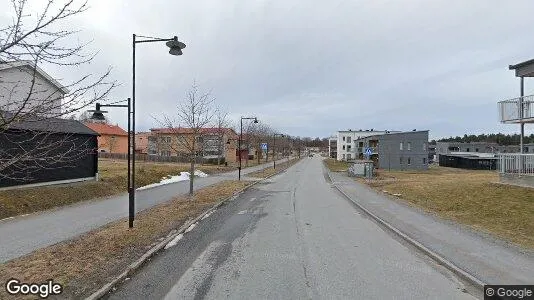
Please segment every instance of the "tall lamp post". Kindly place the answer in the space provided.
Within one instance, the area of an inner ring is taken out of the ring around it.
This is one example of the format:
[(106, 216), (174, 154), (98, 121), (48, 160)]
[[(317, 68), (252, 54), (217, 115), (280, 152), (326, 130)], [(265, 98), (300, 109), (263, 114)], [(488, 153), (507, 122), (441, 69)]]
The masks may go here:
[(273, 136), (273, 169), (277, 168), (276, 167), (276, 157), (275, 153), (276, 149), (275, 144), (276, 146), (276, 136), (283, 137), (284, 137), (284, 134), (282, 134), (274, 133)]
[(238, 180), (242, 179), (241, 178), (241, 166), (242, 164), (241, 159), (242, 161), (241, 152), (241, 147), (243, 124), (243, 120), (254, 120), (254, 123), (258, 123), (258, 121), (256, 117), (241, 117), (240, 120), (240, 135), (238, 145), (239, 160), (238, 175)]
[[(170, 38), (161, 38), (144, 36), (133, 34), (132, 37), (132, 98), (132, 131), (133, 131), (131, 144), (129, 143), (133, 149), (132, 164), (131, 168), (135, 170), (135, 106), (136, 100), (135, 85), (136, 81), (135, 80), (136, 70), (135, 66), (136, 58), (136, 44), (141, 43), (166, 42), (167, 47), (169, 47), (169, 54), (177, 56), (182, 55), (182, 51), (186, 46), (185, 44), (179, 41), (177, 36)], [(132, 173), (131, 182), (129, 185), (129, 228), (133, 227), (135, 211), (135, 171)]]

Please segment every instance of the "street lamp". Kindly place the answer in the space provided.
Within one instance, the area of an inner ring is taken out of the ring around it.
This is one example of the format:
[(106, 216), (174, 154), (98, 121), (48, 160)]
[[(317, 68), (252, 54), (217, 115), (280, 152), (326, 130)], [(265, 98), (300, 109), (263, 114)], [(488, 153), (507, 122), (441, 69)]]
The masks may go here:
[(276, 142), (276, 136), (284, 137), (284, 134), (282, 134), (274, 133), (273, 136), (273, 169), (277, 168), (276, 167), (276, 157), (277, 157), (275, 152), (276, 150), (275, 144)]
[[(132, 163), (135, 159), (135, 152), (131, 146), (132, 136), (135, 136), (135, 131), (131, 127), (134, 115), (132, 110), (131, 101), (130, 97), (126, 100), (122, 100), (111, 104), (104, 104), (96, 103), (96, 110), (88, 110), (93, 113), (90, 119), (94, 120), (105, 121), (104, 113), (107, 113), (107, 111), (102, 111), (100, 107), (124, 107), (128, 109), (128, 120), (127, 124), (128, 128), (128, 175), (127, 173), (128, 180), (127, 189), (129, 196), (129, 200), (130, 206), (134, 201), (135, 196), (134, 191), (136, 189), (132, 189), (132, 178), (134, 178), (135, 170)], [(129, 217), (132, 221), (130, 228), (133, 226), (133, 217), (134, 219), (133, 211), (129, 209)], [(127, 105), (121, 104), (115, 104), (127, 101)]]
[[(131, 164), (131, 168), (135, 170), (135, 105), (136, 101), (135, 84), (135, 76), (136, 70), (135, 66), (136, 56), (136, 43), (166, 42), (167, 47), (169, 47), (169, 54), (177, 56), (182, 55), (182, 51), (186, 46), (185, 44), (179, 41), (177, 36), (170, 38), (161, 38), (142, 36), (133, 34), (132, 45), (132, 103), (131, 107), (132, 111), (132, 137), (131, 146), (134, 150), (132, 152), (134, 153)], [(131, 182), (129, 185), (129, 196), (130, 194), (129, 203), (129, 228), (133, 227), (135, 211), (135, 172), (132, 172)]]
[[(258, 123), (258, 121), (256, 117), (241, 117), (240, 120), (240, 136), (238, 144), (239, 161), (238, 174), (238, 180), (242, 179), (241, 178), (241, 148), (242, 134), (243, 120), (254, 120), (254, 123)], [(248, 156), (248, 153), (247, 154)]]

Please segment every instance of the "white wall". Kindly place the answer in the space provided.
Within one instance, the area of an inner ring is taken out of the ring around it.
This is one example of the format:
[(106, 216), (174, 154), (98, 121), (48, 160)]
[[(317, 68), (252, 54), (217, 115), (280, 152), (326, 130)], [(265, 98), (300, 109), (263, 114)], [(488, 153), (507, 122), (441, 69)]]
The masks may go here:
[[(20, 68), (14, 67), (8, 69), (0, 70), (0, 110), (11, 111), (17, 111), (24, 105), (23, 111), (28, 111), (37, 108), (36, 111), (41, 114), (51, 116), (61, 114), (61, 102), (63, 98), (63, 92), (36, 72), (35, 82), (32, 89), (33, 71), (27, 67)], [(30, 96), (27, 102), (24, 101)]]

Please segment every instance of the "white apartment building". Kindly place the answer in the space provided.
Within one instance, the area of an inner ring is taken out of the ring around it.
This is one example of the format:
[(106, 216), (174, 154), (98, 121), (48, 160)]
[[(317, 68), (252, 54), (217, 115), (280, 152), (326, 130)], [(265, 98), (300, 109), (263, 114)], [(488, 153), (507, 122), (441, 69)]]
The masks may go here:
[(378, 135), (388, 133), (394, 133), (400, 131), (377, 131), (373, 129), (363, 130), (352, 130), (351, 129), (344, 131), (337, 131), (337, 140), (336, 147), (337, 145), (336, 154), (336, 160), (340, 161), (344, 161), (354, 159), (358, 157), (356, 146), (354, 141), (368, 136)]

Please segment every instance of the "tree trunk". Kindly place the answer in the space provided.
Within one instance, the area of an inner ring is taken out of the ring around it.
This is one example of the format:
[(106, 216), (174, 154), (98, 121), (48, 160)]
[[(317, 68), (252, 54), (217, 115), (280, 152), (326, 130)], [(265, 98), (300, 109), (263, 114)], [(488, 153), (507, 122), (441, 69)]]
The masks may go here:
[(189, 195), (191, 196), (193, 195), (194, 181), (195, 163), (195, 155), (193, 154), (192, 156), (190, 168), (190, 184)]

